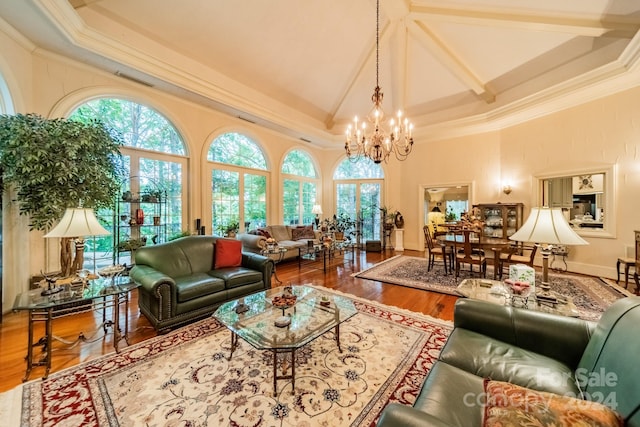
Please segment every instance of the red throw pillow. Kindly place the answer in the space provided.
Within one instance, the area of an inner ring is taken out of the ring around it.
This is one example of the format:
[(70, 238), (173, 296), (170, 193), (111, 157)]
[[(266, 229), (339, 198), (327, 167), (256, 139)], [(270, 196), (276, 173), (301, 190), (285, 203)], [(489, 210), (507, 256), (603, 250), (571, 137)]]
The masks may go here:
[(237, 267), (242, 265), (242, 242), (234, 239), (217, 239), (215, 246), (215, 260), (214, 267), (215, 269), (229, 267)]

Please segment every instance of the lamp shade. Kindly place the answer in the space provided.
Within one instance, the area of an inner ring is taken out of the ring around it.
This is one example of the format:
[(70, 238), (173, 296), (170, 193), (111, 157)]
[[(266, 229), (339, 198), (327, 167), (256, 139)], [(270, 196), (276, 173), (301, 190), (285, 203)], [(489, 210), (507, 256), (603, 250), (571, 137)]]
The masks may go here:
[(543, 244), (580, 245), (586, 245), (589, 243), (581, 238), (570, 226), (562, 213), (561, 208), (534, 207), (526, 221), (520, 229), (509, 238), (510, 240)]
[(111, 233), (101, 226), (94, 213), (93, 209), (87, 208), (67, 208), (64, 215), (58, 224), (48, 233), (43, 237), (48, 238), (53, 238), (76, 237), (98, 235), (108, 235)]
[(319, 215), (323, 214), (323, 212), (321, 206), (322, 205), (316, 204), (314, 206), (313, 204), (312, 211), (310, 211), (314, 214)]

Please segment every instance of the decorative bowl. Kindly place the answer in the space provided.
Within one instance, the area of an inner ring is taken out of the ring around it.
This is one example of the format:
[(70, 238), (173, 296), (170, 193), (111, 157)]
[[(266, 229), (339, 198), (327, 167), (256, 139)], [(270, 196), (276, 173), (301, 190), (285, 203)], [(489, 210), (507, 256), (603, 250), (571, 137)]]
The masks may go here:
[(98, 274), (102, 277), (108, 278), (117, 276), (117, 275), (122, 273), (125, 269), (124, 265), (113, 265), (111, 266), (105, 267), (99, 270), (98, 269)]

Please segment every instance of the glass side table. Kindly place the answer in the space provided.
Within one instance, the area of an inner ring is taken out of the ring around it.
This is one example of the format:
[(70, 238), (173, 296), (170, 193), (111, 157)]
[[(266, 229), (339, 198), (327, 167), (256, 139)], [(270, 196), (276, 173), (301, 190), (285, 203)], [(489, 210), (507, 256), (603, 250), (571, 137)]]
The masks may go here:
[[(45, 374), (43, 378), (47, 378), (51, 367), (52, 343), (53, 338), (72, 345), (79, 341), (87, 341), (86, 337), (81, 332), (75, 343), (68, 343), (54, 336), (52, 328), (53, 319), (88, 311), (95, 311), (102, 310), (103, 321), (101, 325), (106, 335), (107, 328), (111, 328), (114, 335), (113, 344), (115, 351), (119, 352), (118, 344), (122, 339), (128, 343), (128, 312), (130, 292), (139, 286), (127, 276), (120, 276), (109, 278), (99, 278), (87, 281), (86, 285), (78, 284), (66, 284), (62, 291), (49, 295), (42, 295), (42, 288), (34, 289), (17, 295), (14, 303), (13, 310), (25, 310), (29, 312), (28, 338), (26, 359), (27, 367), (23, 381), (27, 381), (34, 366), (45, 366)], [(34, 343), (34, 325), (40, 322), (44, 323), (45, 335)], [(38, 345), (42, 346), (42, 356), (38, 358), (34, 355), (33, 348)], [(121, 324), (120, 313), (120, 305), (124, 305), (124, 325)], [(112, 319), (106, 319), (107, 308), (112, 308)]]
[(278, 278), (276, 269), (276, 265), (282, 261), (284, 257), (284, 254), (289, 250), (283, 247), (277, 246), (268, 246), (261, 250), (261, 254), (269, 258), (273, 261), (274, 265), (273, 270), (273, 275), (275, 279), (279, 284), (283, 282)]

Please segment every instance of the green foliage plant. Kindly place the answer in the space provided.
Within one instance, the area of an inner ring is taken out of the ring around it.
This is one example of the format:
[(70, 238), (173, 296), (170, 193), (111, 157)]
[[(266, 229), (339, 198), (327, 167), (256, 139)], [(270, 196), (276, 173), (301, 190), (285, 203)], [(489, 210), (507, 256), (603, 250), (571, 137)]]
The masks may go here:
[(14, 188), (21, 215), (30, 215), (30, 229), (46, 230), (62, 217), (67, 208), (80, 206), (95, 209), (110, 208), (119, 192), (123, 171), (120, 153), (121, 140), (112, 134), (98, 121), (83, 122), (65, 119), (47, 119), (35, 114), (0, 115), (0, 166), (2, 170), (2, 189)]

